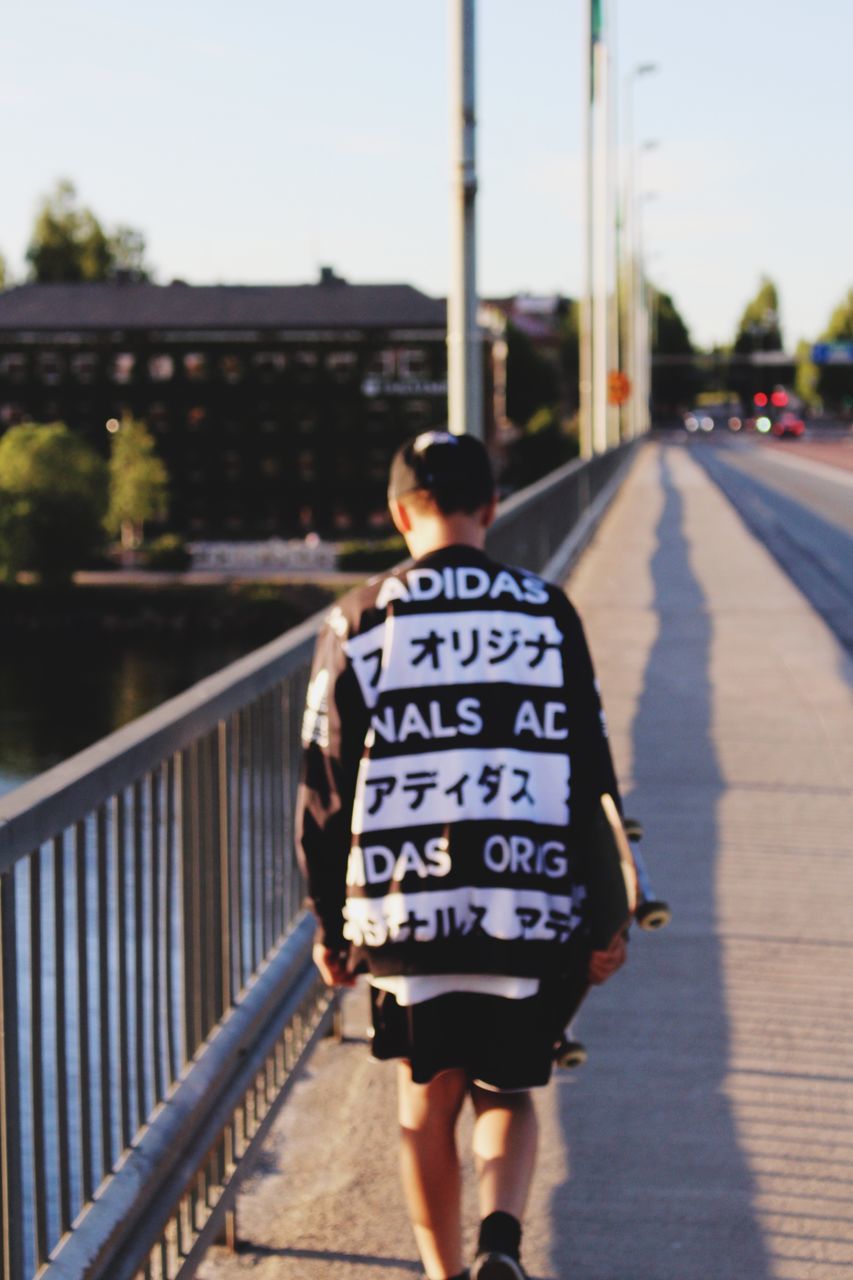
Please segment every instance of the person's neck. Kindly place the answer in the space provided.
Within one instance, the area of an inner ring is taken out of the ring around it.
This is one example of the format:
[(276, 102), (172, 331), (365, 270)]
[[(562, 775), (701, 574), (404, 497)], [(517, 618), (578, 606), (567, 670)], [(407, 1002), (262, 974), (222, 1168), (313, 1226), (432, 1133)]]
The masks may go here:
[(420, 559), (432, 553), (454, 546), (469, 547), (480, 551), (484, 550), (486, 531), (482, 526), (467, 518), (455, 519), (451, 517), (440, 521), (431, 521), (411, 530), (405, 537), (409, 551), (413, 558)]

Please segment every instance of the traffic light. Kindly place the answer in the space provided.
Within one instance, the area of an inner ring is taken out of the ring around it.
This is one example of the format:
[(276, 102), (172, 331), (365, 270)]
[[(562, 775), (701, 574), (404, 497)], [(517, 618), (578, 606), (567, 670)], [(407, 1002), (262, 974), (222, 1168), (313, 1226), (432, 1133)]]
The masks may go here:
[(754, 404), (760, 408), (766, 407), (768, 402), (768, 398), (766, 394), (762, 392), (758, 392), (753, 397)]
[(771, 394), (771, 402), (774, 407), (783, 407), (788, 404), (788, 396), (786, 391), (782, 388), (778, 388)]

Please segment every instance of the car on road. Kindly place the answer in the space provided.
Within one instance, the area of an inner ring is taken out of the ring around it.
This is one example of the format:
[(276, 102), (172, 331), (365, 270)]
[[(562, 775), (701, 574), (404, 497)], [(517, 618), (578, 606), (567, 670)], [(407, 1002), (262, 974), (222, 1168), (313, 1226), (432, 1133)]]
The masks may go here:
[(688, 411), (684, 416), (683, 420), (685, 429), (692, 434), (700, 432), (709, 432), (713, 430), (715, 424), (714, 419), (707, 409), (697, 408)]
[(798, 438), (805, 433), (805, 423), (794, 411), (785, 411), (771, 424), (771, 432), (775, 437), (780, 438), (788, 436)]
[(737, 401), (730, 399), (718, 401), (712, 401), (687, 410), (682, 416), (683, 427), (691, 434), (704, 433), (726, 429), (735, 433), (743, 428), (742, 407)]

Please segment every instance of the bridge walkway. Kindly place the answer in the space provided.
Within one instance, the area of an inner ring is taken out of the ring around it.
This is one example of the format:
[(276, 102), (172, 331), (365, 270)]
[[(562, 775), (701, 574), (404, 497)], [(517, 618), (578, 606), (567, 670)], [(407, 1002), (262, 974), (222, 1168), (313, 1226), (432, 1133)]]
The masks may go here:
[[(837, 1280), (853, 1275), (853, 728), (851, 662), (828, 629), (744, 525), (685, 446), (647, 443), (568, 586), (591, 636), (628, 812), (644, 820), (646, 858), (675, 915), (666, 934), (634, 937), (629, 968), (590, 1000), (578, 1023), (590, 1060), (539, 1095), (543, 1147), (525, 1231), (525, 1263), (536, 1280)], [(239, 1205), (240, 1250), (210, 1252), (199, 1274), (207, 1280), (402, 1280), (421, 1274), (397, 1184), (393, 1067), (370, 1063), (363, 1042), (364, 996), (356, 992), (347, 1005), (347, 1042), (324, 1042), (285, 1108)], [(472, 1233), (477, 1216), (470, 1176), (465, 1190)]]

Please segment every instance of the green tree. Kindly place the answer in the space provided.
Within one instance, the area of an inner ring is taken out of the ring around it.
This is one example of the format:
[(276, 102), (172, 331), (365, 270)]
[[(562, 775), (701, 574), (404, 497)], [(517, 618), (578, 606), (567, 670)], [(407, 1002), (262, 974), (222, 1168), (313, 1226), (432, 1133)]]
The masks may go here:
[(60, 422), (46, 425), (26, 424), (10, 428), (0, 440), (0, 574), (11, 580), (22, 570), (35, 571), (42, 579), (65, 580), (98, 549), (102, 540), (102, 521), (106, 507), (107, 489), (106, 465), (94, 450)]
[(775, 351), (783, 349), (783, 345), (779, 309), (779, 298), (776, 286), (768, 277), (762, 276), (758, 291), (754, 297), (746, 306), (742, 314), (735, 339), (734, 350), (735, 354), (747, 354), (758, 351)]
[[(825, 406), (837, 412), (850, 413), (853, 408), (853, 364), (830, 364), (818, 366), (817, 390)], [(830, 342), (853, 342), (853, 288), (849, 288), (845, 297), (834, 310), (821, 339)]]
[(794, 363), (769, 367), (760, 363), (751, 363), (748, 358), (762, 352), (783, 351), (783, 347), (778, 290), (772, 280), (764, 276), (754, 297), (746, 306), (740, 319), (732, 351), (730, 382), (746, 406), (751, 406), (756, 392), (767, 393), (774, 384), (792, 385), (795, 375)]
[(112, 448), (109, 466), (109, 503), (104, 525), (111, 534), (120, 536), (124, 549), (134, 549), (142, 543), (144, 521), (164, 518), (167, 507), (168, 473), (163, 462), (156, 454), (155, 441), (143, 423), (129, 417), (117, 424), (112, 436)]
[(570, 415), (577, 412), (580, 399), (579, 389), (580, 335), (580, 304), (577, 300), (566, 299), (565, 308), (560, 319), (558, 349), (558, 354), (563, 405), (565, 412)]
[(538, 410), (553, 405), (558, 398), (558, 375), (554, 364), (539, 352), (529, 338), (510, 322), (506, 327), (507, 357), (507, 371), (506, 409), (508, 418), (517, 425), (524, 426)]
[(33, 279), (40, 283), (82, 282), (107, 280), (119, 271), (130, 270), (140, 278), (148, 274), (144, 264), (144, 240), (140, 233), (122, 225), (110, 234), (91, 210), (79, 204), (75, 184), (63, 178), (42, 202), (38, 210), (26, 255)]
[(543, 407), (532, 415), (521, 434), (510, 447), (502, 480), (514, 489), (526, 486), (577, 456), (578, 448), (577, 438), (567, 432), (554, 407)]
[(819, 383), (820, 373), (818, 366), (814, 364), (811, 358), (812, 344), (806, 340), (802, 340), (797, 344), (796, 355), (796, 367), (794, 383), (794, 389), (797, 396), (807, 405), (812, 408), (818, 407), (820, 403)]
[(148, 279), (150, 273), (145, 261), (145, 241), (141, 232), (129, 226), (118, 225), (109, 237), (109, 241), (112, 258), (112, 273), (127, 273), (136, 279)]
[(689, 406), (695, 399), (702, 386), (702, 378), (697, 365), (692, 358), (696, 353), (688, 329), (671, 296), (649, 285), (649, 301), (652, 331), (651, 339), (653, 356), (663, 357), (653, 364), (651, 393), (655, 416), (667, 417)]

